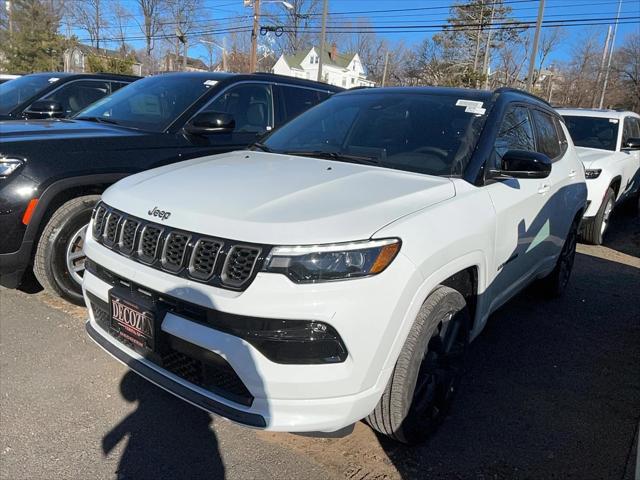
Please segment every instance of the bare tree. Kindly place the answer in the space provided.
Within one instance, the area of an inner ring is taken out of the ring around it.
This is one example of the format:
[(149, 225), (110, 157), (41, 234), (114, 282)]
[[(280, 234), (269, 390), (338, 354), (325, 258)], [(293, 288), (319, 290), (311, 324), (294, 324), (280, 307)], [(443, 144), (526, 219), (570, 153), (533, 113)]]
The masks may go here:
[(189, 35), (195, 24), (195, 19), (198, 18), (197, 12), (202, 6), (202, 0), (166, 0), (166, 21), (163, 22), (163, 31), (166, 36), (167, 42), (171, 44), (175, 57), (177, 63), (180, 56), (180, 49), (184, 46), (183, 66), (186, 66), (186, 60), (188, 56), (188, 49)]
[(613, 86), (618, 88), (614, 88), (611, 97), (616, 105), (625, 108), (638, 112), (640, 109), (640, 34), (636, 32), (627, 36), (624, 43), (614, 55), (615, 61), (613, 67), (617, 80)]
[(543, 33), (540, 40), (538, 50), (538, 66), (534, 73), (532, 85), (534, 89), (546, 61), (551, 52), (563, 42), (566, 36), (566, 32), (560, 27), (553, 27), (555, 28), (546, 29)]
[(146, 48), (145, 52), (148, 59), (152, 58), (152, 51), (154, 47), (154, 39), (160, 30), (161, 24), (161, 19), (164, 0), (135, 0), (142, 16), (142, 24), (140, 27), (145, 37)]
[(120, 52), (124, 58), (128, 53), (128, 48), (126, 43), (127, 33), (126, 29), (127, 23), (127, 19), (131, 17), (131, 13), (126, 8), (120, 0), (114, 2), (112, 7), (114, 15), (114, 21), (113, 30), (115, 30), (114, 38), (118, 43)]
[(103, 32), (109, 25), (105, 17), (106, 4), (104, 0), (74, 0), (71, 4), (70, 15), (77, 27), (87, 32), (92, 46), (99, 50), (101, 40), (103, 40)]
[(276, 42), (277, 49), (280, 53), (293, 54), (311, 46), (315, 41), (318, 46), (320, 43), (314, 34), (309, 33), (309, 29), (318, 26), (320, 20), (318, 15), (321, 9), (322, 4), (322, 0), (288, 0), (288, 2), (293, 8), (289, 9), (278, 3), (268, 6), (263, 13), (263, 18), (273, 26), (281, 26), (283, 29), (283, 36), (277, 37)]

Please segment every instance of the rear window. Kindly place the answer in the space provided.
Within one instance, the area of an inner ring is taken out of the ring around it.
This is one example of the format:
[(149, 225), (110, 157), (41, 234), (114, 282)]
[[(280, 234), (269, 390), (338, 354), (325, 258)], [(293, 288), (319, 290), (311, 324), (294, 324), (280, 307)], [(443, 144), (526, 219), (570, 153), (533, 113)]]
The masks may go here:
[(581, 116), (577, 116), (565, 115), (564, 117), (567, 128), (576, 146), (615, 151), (618, 133), (619, 123), (619, 119)]

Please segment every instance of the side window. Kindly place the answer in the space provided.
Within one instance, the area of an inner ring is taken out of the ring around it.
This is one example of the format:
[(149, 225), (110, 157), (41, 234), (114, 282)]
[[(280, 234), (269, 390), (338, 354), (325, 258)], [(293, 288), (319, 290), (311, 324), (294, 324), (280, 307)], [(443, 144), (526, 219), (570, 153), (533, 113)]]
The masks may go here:
[(260, 133), (269, 129), (272, 125), (272, 98), (270, 85), (266, 84), (241, 84), (227, 90), (214, 99), (203, 111), (206, 112), (217, 112), (230, 114), (234, 117), (236, 125), (235, 131), (241, 133)]
[(563, 128), (562, 121), (559, 119), (554, 117), (554, 121), (556, 128), (560, 144), (560, 155), (564, 155), (568, 147), (568, 141)]
[(508, 150), (518, 150), (535, 151), (535, 145), (533, 129), (528, 109), (520, 106), (514, 106), (509, 108), (504, 117), (494, 145), (495, 156), (494, 161), (494, 165), (499, 165), (499, 161)]
[(551, 159), (554, 159), (560, 156), (561, 152), (560, 139), (559, 141), (557, 130), (554, 123), (553, 117), (539, 110), (535, 109), (531, 111), (536, 126), (537, 138), (537, 151), (546, 155)]
[(110, 94), (109, 82), (105, 81), (83, 80), (71, 82), (70, 83), (53, 92), (43, 99), (58, 101), (67, 115), (71, 115), (76, 113), (93, 103)]
[(638, 120), (633, 117), (625, 117), (623, 125), (622, 142), (623, 145), (630, 138), (636, 138), (640, 137), (640, 133), (638, 130), (639, 124)]
[(285, 121), (289, 120), (312, 107), (321, 102), (321, 99), (318, 91), (304, 88), (300, 88), (288, 86), (281, 86), (281, 90), (283, 98), (285, 110)]
[(111, 82), (111, 93), (113, 93), (125, 86), (129, 84), (128, 83), (122, 82), (117, 82), (113, 81), (115, 82)]

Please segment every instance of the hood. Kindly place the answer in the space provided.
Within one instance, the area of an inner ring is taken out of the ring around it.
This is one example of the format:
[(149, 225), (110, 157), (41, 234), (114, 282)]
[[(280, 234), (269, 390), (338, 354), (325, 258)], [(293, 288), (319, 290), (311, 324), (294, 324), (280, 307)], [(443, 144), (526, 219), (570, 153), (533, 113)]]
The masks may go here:
[[(108, 205), (143, 219), (159, 222), (176, 228), (239, 241), (285, 245), (342, 242), (366, 239), (382, 227), (401, 217), (455, 196), (453, 182), (448, 179), (376, 167), (309, 158), (250, 151), (241, 151), (227, 154), (206, 157), (152, 170), (126, 178), (108, 189), (102, 197)], [(164, 222), (149, 214), (155, 209), (167, 212), (171, 215)]]
[(60, 140), (82, 138), (96, 138), (120, 136), (134, 136), (143, 134), (141, 132), (112, 125), (86, 121), (67, 119), (57, 120), (26, 120), (0, 121), (0, 143), (9, 142), (48, 140)]
[(608, 150), (599, 149), (583, 147), (575, 147), (576, 153), (586, 169), (590, 169), (599, 161), (608, 159), (615, 156), (616, 152)]

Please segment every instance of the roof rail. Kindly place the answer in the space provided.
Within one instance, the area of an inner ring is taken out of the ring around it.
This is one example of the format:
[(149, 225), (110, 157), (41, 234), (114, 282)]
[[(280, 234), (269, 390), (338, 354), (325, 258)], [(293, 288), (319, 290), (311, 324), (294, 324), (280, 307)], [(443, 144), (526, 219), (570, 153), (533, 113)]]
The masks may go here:
[(537, 100), (553, 108), (551, 104), (545, 100), (538, 96), (520, 89), (508, 87), (501, 87), (493, 91), (498, 94), (507, 93), (515, 93), (525, 95), (532, 98)]

